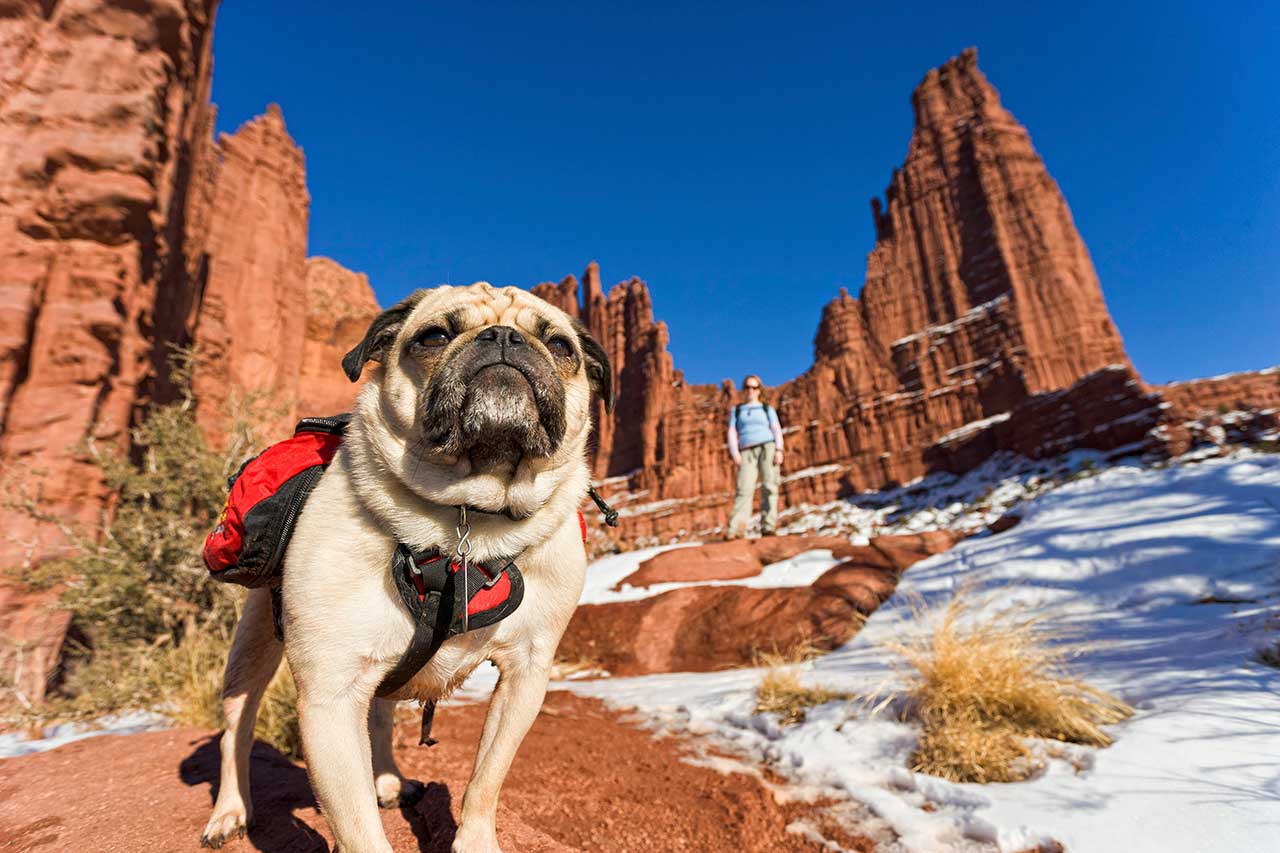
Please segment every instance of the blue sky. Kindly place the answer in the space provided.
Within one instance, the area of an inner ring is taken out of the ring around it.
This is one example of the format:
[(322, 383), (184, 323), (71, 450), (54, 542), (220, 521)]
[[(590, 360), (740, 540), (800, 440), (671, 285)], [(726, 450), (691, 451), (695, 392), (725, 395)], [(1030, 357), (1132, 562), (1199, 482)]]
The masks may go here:
[(311, 205), (310, 250), (369, 274), (381, 303), (389, 304), (416, 287), (479, 280), (526, 286), (580, 272), (598, 259), (606, 286), (635, 274), (649, 282), (657, 316), (670, 324), (672, 356), (691, 382), (711, 382), (755, 370), (773, 385), (809, 367), (820, 309), (843, 286), (860, 291), (874, 234), (868, 205), (904, 158), (912, 123), (909, 94), (925, 72), (971, 44), (1006, 105), (1026, 126), (1073, 211), (1132, 359), (1146, 379), (1158, 382), (1280, 364), (1280, 66), (1272, 59), (1280, 37), (1280, 12), (1274, 4), (1051, 4), (861, 3), (733, 4), (350, 3), (273, 0), (269, 3), (224, 2), (217, 19), (214, 87), (221, 131), (231, 131), (275, 101), (306, 154)]

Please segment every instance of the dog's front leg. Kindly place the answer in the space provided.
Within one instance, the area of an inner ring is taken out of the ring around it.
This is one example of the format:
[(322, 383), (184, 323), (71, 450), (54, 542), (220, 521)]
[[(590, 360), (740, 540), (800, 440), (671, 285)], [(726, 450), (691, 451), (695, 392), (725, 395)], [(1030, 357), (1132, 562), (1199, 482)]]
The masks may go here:
[(221, 761), (219, 791), (211, 816), (202, 834), (200, 846), (217, 849), (234, 837), (243, 837), (252, 823), (253, 812), (249, 783), (250, 753), (254, 739), (254, 727), (260, 700), (279, 665), (284, 645), (275, 637), (271, 595), (267, 588), (250, 590), (237, 625), (224, 676), (223, 705), (226, 726), (220, 743)]
[(425, 793), (425, 787), (420, 781), (404, 779), (394, 759), (393, 736), (396, 701), (376, 698), (372, 703), (369, 716), (369, 723), (374, 783), (380, 807), (386, 809), (409, 807), (417, 803)]
[(373, 688), (357, 682), (340, 689), (320, 689), (304, 680), (299, 683), (299, 719), (309, 776), (322, 810), (342, 853), (391, 853), (391, 848), (382, 829), (372, 771), (368, 717)]
[(463, 800), (460, 826), (452, 846), (453, 853), (495, 853), (500, 850), (496, 835), (496, 810), (500, 790), (517, 750), (540, 710), (549, 679), (550, 663), (526, 659), (512, 662), (495, 661), (501, 671), (491, 700), (481, 737), (474, 769)]

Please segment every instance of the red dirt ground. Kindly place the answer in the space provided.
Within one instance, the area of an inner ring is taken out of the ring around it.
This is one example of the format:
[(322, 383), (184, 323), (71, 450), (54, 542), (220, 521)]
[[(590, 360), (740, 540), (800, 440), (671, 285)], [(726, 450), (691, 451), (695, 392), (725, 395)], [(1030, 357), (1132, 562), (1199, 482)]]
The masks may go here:
[[(871, 842), (835, 830), (817, 806), (778, 803), (759, 780), (743, 774), (724, 775), (679, 761), (680, 742), (656, 739), (594, 701), (552, 692), (516, 759), (504, 789), (498, 817), (499, 839), (507, 851), (603, 850), (620, 851), (817, 851), (824, 848), (785, 830), (798, 817), (819, 825), (846, 849), (871, 850)], [(0, 761), (0, 853), (24, 851), (195, 851), (215, 794), (219, 760), (216, 733), (190, 728), (127, 736), (103, 736), (76, 742), (49, 752)], [(383, 824), (395, 850), (447, 851), (454, 835), (459, 808), (484, 713), (484, 705), (442, 707), (436, 717), (437, 747), (416, 747), (416, 719), (397, 728), (397, 757), (405, 774), (429, 783), (426, 797), (413, 808), (383, 813)], [(314, 800), (303, 768), (260, 743), (251, 756), (256, 825), (247, 838), (227, 844), (226, 851), (326, 851), (333, 840)]]

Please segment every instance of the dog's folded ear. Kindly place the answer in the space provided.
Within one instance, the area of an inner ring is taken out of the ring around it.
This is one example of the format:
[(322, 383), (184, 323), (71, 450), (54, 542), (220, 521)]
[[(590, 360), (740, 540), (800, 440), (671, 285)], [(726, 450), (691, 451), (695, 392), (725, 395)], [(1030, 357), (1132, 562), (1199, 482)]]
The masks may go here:
[(361, 342), (342, 358), (342, 368), (352, 383), (359, 380), (364, 366), (370, 360), (380, 362), (384, 360), (386, 353), (402, 327), (405, 320), (422, 299), (426, 291), (420, 290), (380, 314), (374, 319)]
[(615, 402), (613, 386), (613, 373), (611, 363), (607, 354), (602, 346), (579, 320), (573, 319), (573, 325), (584, 354), (586, 365), (585, 370), (591, 387), (600, 397), (604, 403), (606, 412), (612, 413)]

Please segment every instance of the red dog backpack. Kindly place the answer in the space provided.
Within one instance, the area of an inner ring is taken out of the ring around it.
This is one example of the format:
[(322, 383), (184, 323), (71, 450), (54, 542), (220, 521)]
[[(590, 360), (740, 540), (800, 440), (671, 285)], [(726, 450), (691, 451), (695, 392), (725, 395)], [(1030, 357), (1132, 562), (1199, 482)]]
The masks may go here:
[(299, 422), (292, 438), (273, 445), (245, 463), (229, 481), (229, 495), (217, 524), (206, 540), (203, 549), (203, 559), (213, 578), (249, 587), (278, 586), (281, 580), (283, 559), (298, 516), (306, 500), (340, 447), (350, 415), (344, 414), (326, 418), (306, 418)]

